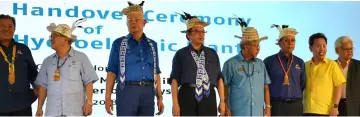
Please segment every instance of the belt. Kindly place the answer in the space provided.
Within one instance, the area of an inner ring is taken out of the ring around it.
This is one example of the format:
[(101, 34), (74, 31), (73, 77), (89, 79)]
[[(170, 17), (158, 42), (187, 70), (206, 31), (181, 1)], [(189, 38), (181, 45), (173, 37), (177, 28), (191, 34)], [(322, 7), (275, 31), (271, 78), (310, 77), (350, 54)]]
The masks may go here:
[(271, 100), (278, 101), (280, 101), (284, 103), (293, 103), (301, 100), (303, 98), (290, 98), (286, 99), (278, 98), (271, 98)]
[(147, 86), (153, 86), (154, 84), (154, 82), (152, 81), (125, 81), (125, 84), (128, 85), (134, 85)]
[(346, 103), (346, 101), (347, 103), (346, 98), (342, 98), (341, 100), (340, 98), (340, 102)]
[(195, 88), (196, 86), (196, 84), (183, 84), (180, 86), (191, 87)]

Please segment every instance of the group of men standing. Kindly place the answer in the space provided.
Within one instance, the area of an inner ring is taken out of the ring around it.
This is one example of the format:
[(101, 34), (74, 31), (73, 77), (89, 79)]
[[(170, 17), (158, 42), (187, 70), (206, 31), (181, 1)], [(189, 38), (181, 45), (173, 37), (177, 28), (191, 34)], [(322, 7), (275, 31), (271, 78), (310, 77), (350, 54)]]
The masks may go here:
[[(170, 79), (173, 105), (172, 110), (173, 116), (217, 116), (218, 112), (222, 115), (243, 116), (299, 116), (303, 115), (360, 116), (360, 93), (356, 90), (360, 81), (360, 61), (353, 59), (353, 41), (347, 36), (343, 36), (335, 41), (335, 51), (339, 56), (336, 61), (331, 60), (326, 57), (327, 38), (323, 33), (312, 34), (309, 39), (309, 48), (313, 55), (312, 59), (306, 62), (297, 56), (293, 54), (297, 32), (295, 28), (290, 28), (286, 25), (273, 25), (280, 33), (276, 43), (281, 48), (279, 52), (262, 60), (256, 57), (260, 50), (260, 42), (268, 38), (259, 36), (255, 27), (249, 27), (241, 18), (237, 19), (241, 26), (242, 36), (234, 36), (240, 39), (241, 52), (225, 62), (221, 71), (219, 57), (215, 50), (203, 45), (206, 31), (204, 29), (209, 24), (185, 12), (180, 16), (184, 19), (187, 29), (181, 32), (186, 34), (186, 38), (191, 44), (177, 51), (173, 59), (172, 68)], [(83, 28), (80, 24), (87, 20), (82, 18), (73, 23), (72, 27), (68, 25), (51, 23), (46, 29), (51, 33), (51, 48), (57, 52), (44, 59), (40, 71), (38, 72), (30, 50), (26, 45), (15, 42), (13, 38), (16, 26), (15, 19), (7, 15), (0, 15), (0, 69), (0, 91), (1, 95), (0, 116), (32, 116), (31, 105), (38, 98), (37, 116), (44, 116), (43, 106), (47, 97), (45, 116), (86, 116), (92, 114), (92, 104), (93, 84), (99, 79), (89, 59), (85, 54), (74, 49), (71, 44), (76, 41), (76, 36), (71, 33), (77, 28)], [(154, 116), (155, 96), (157, 100), (158, 116), (164, 112), (164, 105), (162, 101), (158, 52), (156, 42), (146, 36), (143, 30), (147, 22), (144, 18), (143, 3), (137, 4), (129, 3), (129, 7), (123, 9), (122, 13), (127, 16), (127, 25), (129, 34), (114, 40), (109, 57), (106, 82), (105, 107), (107, 112), (112, 115), (113, 105), (111, 98), (112, 90), (117, 80), (116, 105), (117, 116)], [(220, 102), (217, 108), (215, 87), (217, 89)]]

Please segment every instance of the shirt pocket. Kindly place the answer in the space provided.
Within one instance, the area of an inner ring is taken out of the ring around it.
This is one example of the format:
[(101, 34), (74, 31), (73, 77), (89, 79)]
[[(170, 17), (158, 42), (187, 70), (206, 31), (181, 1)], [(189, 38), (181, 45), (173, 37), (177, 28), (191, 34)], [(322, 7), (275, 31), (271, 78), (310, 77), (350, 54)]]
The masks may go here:
[[(242, 68), (238, 68), (236, 76), (235, 74), (231, 80), (231, 81), (230, 85), (232, 86), (232, 88), (236, 89), (244, 87), (246, 85), (247, 85), (246, 81), (247, 81), (246, 77), (247, 78), (244, 71), (241, 71), (241, 69), (244, 69)], [(240, 69), (240, 71), (238, 70)]]
[[(25, 54), (25, 53), (20, 54), (18, 53), (16, 53), (15, 58), (15, 62), (18, 64), (27, 64), (27, 62), (26, 62), (28, 58), (27, 57)], [(12, 59), (12, 56), (11, 56), (9, 57), (8, 58), (8, 59)], [(20, 50), (18, 50), (18, 52), (22, 51)]]
[[(47, 80), (48, 81), (40, 81), (43, 82), (47, 85), (47, 95), (51, 97), (51, 96), (55, 96), (59, 94), (60, 91), (61, 93), (61, 88), (58, 87), (61, 87), (61, 83), (59, 82), (63, 82), (61, 81), (65, 79), (64, 78), (60, 76), (60, 81), (55, 81), (54, 78), (55, 73), (57, 68), (56, 64), (52, 64), (50, 65), (46, 68)], [(61, 75), (61, 70), (60, 73)]]
[[(153, 67), (154, 63), (154, 57), (153, 57), (151, 53), (151, 55), (147, 54), (146, 58), (146, 62), (148, 66), (153, 68), (154, 66)], [(157, 64), (158, 64), (158, 63), (157, 62)]]
[(301, 75), (302, 71), (301, 67), (299, 67), (299, 64), (292, 65), (295, 66), (291, 68), (289, 72), (290, 83), (291, 82), (300, 83), (301, 79)]
[[(125, 64), (127, 65), (136, 64), (140, 63), (140, 58), (139, 60), (140, 56), (140, 51), (136, 51), (135, 49), (128, 49), (126, 50), (125, 59)], [(119, 59), (120, 61), (120, 58)]]
[(264, 72), (263, 68), (258, 68), (260, 67), (256, 68), (256, 66), (253, 67), (255, 67), (254, 70), (254, 75), (259, 76), (259, 75), (263, 75), (264, 77)]
[(210, 77), (210, 76), (214, 78), (216, 78), (211, 80), (217, 80), (219, 76), (220, 71), (218, 69), (218, 65), (216, 60), (210, 59), (205, 59), (205, 68), (208, 75), (209, 73), (209, 79)]
[(79, 62), (72, 62), (74, 63), (70, 64), (70, 68), (69, 71), (70, 69), (69, 74), (70, 72), (69, 77), (68, 79), (72, 81), (81, 81), (81, 63)]
[[(254, 84), (254, 85), (259, 86), (269, 83), (268, 82), (266, 78), (266, 74), (264, 70), (266, 68), (257, 67), (259, 68), (256, 68), (254, 69), (254, 73), (252, 79), (252, 80)], [(283, 82), (282, 79), (281, 82)]]
[(84, 87), (81, 76), (81, 69), (82, 67), (80, 62), (79, 61), (75, 62), (73, 61), (70, 65), (69, 77), (67, 82), (65, 86), (66, 86), (66, 90), (65, 88), (66, 94), (75, 94), (82, 93), (84, 89)]

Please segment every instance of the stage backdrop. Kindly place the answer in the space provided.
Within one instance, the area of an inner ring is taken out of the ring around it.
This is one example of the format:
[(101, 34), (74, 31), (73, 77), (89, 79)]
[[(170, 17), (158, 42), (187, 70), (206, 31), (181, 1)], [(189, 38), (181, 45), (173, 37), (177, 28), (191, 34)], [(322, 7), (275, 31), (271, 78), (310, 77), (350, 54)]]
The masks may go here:
[[(257, 28), (260, 36), (269, 36), (269, 39), (261, 42), (261, 49), (258, 57), (262, 59), (279, 51), (279, 47), (275, 43), (279, 33), (276, 28), (270, 28), (271, 24), (287, 24), (291, 27), (296, 28), (299, 33), (296, 37), (296, 46), (294, 54), (300, 57), (305, 61), (311, 60), (312, 54), (309, 50), (308, 39), (311, 34), (321, 32), (325, 34), (328, 38), (328, 46), (327, 56), (332, 59), (338, 58), (334, 48), (335, 40), (340, 36), (347, 35), (351, 36), (354, 41), (354, 46), (359, 47), (360, 43), (360, 14), (357, 12), (360, 11), (360, 2), (263, 2), (215, 1), (178, 1), (153, 0), (145, 2), (144, 9), (145, 17), (149, 22), (145, 27), (144, 31), (148, 37), (154, 40), (158, 43), (162, 85), (162, 91), (164, 99), (165, 110), (162, 116), (170, 116), (172, 112), (172, 102), (170, 86), (165, 81), (169, 77), (171, 70), (173, 57), (176, 51), (183, 47), (187, 46), (188, 42), (185, 37), (180, 31), (186, 28), (180, 16), (175, 13), (185, 11), (198, 16), (203, 20), (209, 22), (209, 26), (205, 28), (207, 32), (204, 45), (213, 48), (217, 51), (220, 58), (221, 64), (231, 57), (239, 54), (239, 39), (233, 37), (236, 35), (241, 35), (240, 26), (235, 21), (234, 14), (244, 19), (249, 25)], [(29, 46), (39, 69), (43, 60), (48, 56), (55, 52), (50, 48), (49, 37), (50, 33), (46, 30), (46, 26), (53, 22), (57, 24), (64, 23), (71, 25), (75, 20), (85, 17), (90, 18), (84, 24), (85, 29), (77, 29), (74, 33), (79, 37), (77, 42), (72, 45), (76, 50), (86, 53), (90, 59), (100, 79), (94, 86), (94, 103), (92, 116), (102, 116), (107, 115), (104, 104), (105, 92), (106, 68), (109, 54), (112, 43), (117, 38), (128, 34), (126, 23), (126, 17), (120, 13), (123, 8), (129, 6), (125, 0), (119, 1), (105, 1), (107, 0), (91, 1), (86, 0), (78, 1), (63, 0), (51, 1), (43, 1), (34, 0), (30, 1), (1, 1), (0, 6), (1, 14), (8, 14), (16, 18), (16, 31), (13, 39)], [(359, 48), (356, 47), (354, 58), (360, 59)], [(33, 111), (35, 115), (37, 105), (37, 101), (33, 105)], [(112, 99), (116, 99), (114, 91)], [(134, 1), (134, 3), (140, 3), (140, 1)]]

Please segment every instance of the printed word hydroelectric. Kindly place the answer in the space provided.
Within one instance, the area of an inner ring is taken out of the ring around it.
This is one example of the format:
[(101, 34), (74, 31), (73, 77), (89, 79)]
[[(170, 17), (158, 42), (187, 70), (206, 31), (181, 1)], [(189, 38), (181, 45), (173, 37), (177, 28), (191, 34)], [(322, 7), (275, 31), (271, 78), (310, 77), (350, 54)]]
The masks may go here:
[[(86, 49), (107, 50), (111, 49), (112, 44), (115, 39), (115, 38), (112, 39), (108, 37), (106, 37), (102, 39), (92, 39), (94, 40), (80, 38), (73, 44), (75, 48), (80, 49)], [(16, 34), (14, 36), (14, 40), (17, 42), (22, 43), (26, 45), (32, 50), (38, 50), (44, 47), (49, 48), (51, 47), (51, 44), (50, 39), (46, 38), (37, 38), (26, 34), (22, 35)], [(209, 47), (212, 48), (219, 53), (239, 53), (240, 51), (240, 45), (238, 44), (230, 45), (214, 44), (208, 43), (204, 43), (204, 45)], [(158, 44), (158, 49), (162, 52), (175, 52), (181, 48), (183, 44), (179, 44), (175, 42), (168, 41), (164, 41), (167, 39), (161, 39), (159, 40), (155, 40)]]

